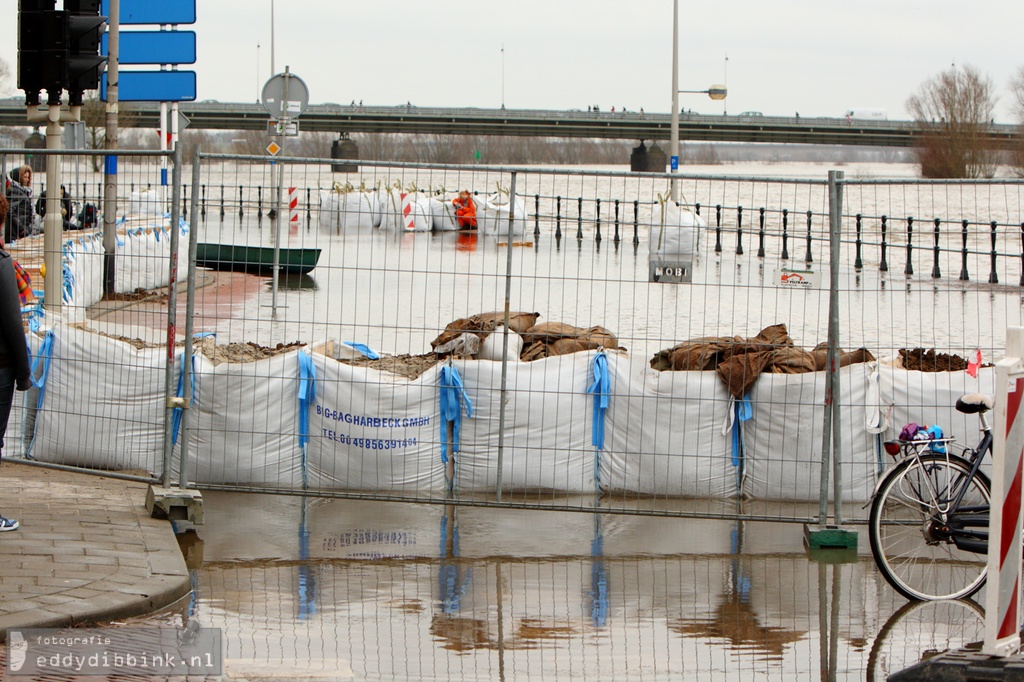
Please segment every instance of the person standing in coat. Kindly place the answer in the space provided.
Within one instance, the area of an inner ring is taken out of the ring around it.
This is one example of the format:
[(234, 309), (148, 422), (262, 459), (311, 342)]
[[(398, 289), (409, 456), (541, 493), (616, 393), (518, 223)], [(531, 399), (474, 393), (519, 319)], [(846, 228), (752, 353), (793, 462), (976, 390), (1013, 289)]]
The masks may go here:
[[(15, 390), (26, 391), (31, 387), (31, 376), (26, 339), (21, 313), (18, 286), (13, 259), (6, 251), (0, 250), (0, 457), (2, 457), (6, 432)], [(0, 516), (0, 532), (17, 530), (20, 525), (18, 521)], [(5, 224), (8, 217), (9, 202), (0, 194), (0, 225)]]

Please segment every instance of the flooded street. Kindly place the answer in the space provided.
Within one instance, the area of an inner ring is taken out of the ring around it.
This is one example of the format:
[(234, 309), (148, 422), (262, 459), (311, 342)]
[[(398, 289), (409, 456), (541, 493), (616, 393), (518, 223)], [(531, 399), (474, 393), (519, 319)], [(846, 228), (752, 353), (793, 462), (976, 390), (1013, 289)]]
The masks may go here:
[(561, 680), (747, 680), (751, 679), (876, 680), (936, 652), (982, 639), (982, 610), (972, 604), (907, 605), (879, 576), (868, 553), (866, 528), (861, 528), (858, 553), (807, 556), (800, 524), (664, 518), (298, 498), (238, 493), (206, 492), (206, 525), (178, 537), (195, 579), (192, 601), (153, 619), (197, 618), (204, 626), (224, 629), (225, 678), (461, 680), (504, 679)]

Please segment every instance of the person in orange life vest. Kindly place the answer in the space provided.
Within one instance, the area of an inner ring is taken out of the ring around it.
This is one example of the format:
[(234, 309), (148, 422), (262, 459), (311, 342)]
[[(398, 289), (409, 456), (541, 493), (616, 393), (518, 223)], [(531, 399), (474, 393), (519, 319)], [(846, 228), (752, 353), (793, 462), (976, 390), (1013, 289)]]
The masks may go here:
[(462, 190), (457, 197), (451, 201), (456, 208), (456, 215), (460, 229), (476, 229), (477, 225), (476, 212), (476, 208), (468, 190)]

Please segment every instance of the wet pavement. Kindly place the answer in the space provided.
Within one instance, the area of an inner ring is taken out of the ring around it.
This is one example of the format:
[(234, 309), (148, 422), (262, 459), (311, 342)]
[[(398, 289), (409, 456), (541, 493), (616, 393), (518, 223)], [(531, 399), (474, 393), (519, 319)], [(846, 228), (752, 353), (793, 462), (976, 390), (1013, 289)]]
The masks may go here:
[(124, 618), (144, 614), (166, 606), (190, 592), (190, 578), (169, 521), (150, 518), (145, 508), (146, 484), (104, 477), (91, 476), (6, 462), (0, 465), (0, 514), (20, 521), (20, 529), (0, 534), (0, 642), (5, 641), (8, 628), (51, 627)]
[(95, 620), (179, 628), (190, 619), (224, 634), (224, 674), (209, 679), (607, 680), (750, 679), (876, 680), (941, 651), (982, 640), (983, 612), (976, 603), (908, 604), (887, 586), (872, 564), (863, 527), (858, 551), (808, 554), (799, 524), (426, 505), (207, 491), (204, 495), (206, 525), (174, 535), (169, 522), (150, 519), (144, 508), (145, 485), (7, 463), (0, 467), (0, 511), (22, 521), (22, 529), (0, 536), (0, 629)]

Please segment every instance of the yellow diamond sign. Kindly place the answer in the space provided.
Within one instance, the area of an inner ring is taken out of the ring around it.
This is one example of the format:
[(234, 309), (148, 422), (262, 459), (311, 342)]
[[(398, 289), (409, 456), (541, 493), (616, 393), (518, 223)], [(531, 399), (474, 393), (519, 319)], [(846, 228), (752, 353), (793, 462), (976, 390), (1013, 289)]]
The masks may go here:
[(272, 156), (276, 156), (280, 152), (282, 148), (279, 144), (274, 141), (271, 141), (266, 148), (267, 153)]

